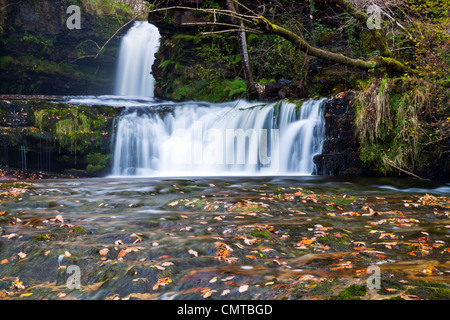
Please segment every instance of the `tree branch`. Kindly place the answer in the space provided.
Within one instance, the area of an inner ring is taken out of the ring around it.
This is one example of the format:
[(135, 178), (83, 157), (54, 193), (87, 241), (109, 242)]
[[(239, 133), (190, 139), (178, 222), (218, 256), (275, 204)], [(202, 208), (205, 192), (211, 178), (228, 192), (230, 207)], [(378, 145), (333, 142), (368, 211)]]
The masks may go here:
[[(357, 10), (349, 1), (345, 0), (331, 0), (343, 7), (343, 9), (351, 15), (361, 23), (361, 24), (366, 25), (370, 17), (364, 12)], [(385, 38), (378, 29), (374, 28), (370, 30), (375, 41), (377, 47), (380, 52), (380, 55), (384, 57), (392, 57), (392, 53), (387, 46), (387, 42)]]
[(261, 16), (254, 20), (254, 23), (266, 33), (273, 34), (280, 36), (291, 42), (295, 47), (309, 55), (348, 66), (366, 70), (375, 69), (386, 67), (398, 73), (406, 73), (415, 74), (415, 72), (408, 67), (393, 58), (389, 57), (380, 56), (370, 61), (366, 61), (361, 59), (356, 59), (321, 49), (311, 45), (298, 35), (284, 28), (270, 22), (267, 18)]

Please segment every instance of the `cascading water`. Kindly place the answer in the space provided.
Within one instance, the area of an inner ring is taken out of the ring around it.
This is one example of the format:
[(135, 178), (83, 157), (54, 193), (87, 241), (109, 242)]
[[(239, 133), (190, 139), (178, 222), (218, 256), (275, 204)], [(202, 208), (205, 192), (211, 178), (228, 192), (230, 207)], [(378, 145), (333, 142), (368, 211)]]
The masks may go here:
[(121, 117), (117, 127), (114, 160), (113, 175), (164, 176), (248, 175), (272, 175), (289, 174), (310, 175), (314, 170), (313, 156), (321, 152), (324, 136), (324, 120), (322, 108), (322, 100), (309, 100), (299, 107), (292, 103), (264, 104), (250, 103), (242, 100), (220, 104), (196, 103), (192, 102), (176, 104), (171, 112), (154, 111), (157, 106), (145, 108), (129, 108)]
[(300, 106), (285, 102), (269, 104), (263, 103), (251, 103), (242, 100), (219, 104), (187, 102), (182, 103), (168, 102), (154, 102), (153, 97), (154, 80), (150, 73), (159, 44), (159, 33), (157, 28), (146, 22), (136, 22), (123, 39), (121, 44), (117, 77), (116, 96), (135, 96), (151, 98), (144, 100), (126, 100), (140, 105), (128, 106), (119, 119), (115, 135), (113, 176), (170, 176), (241, 175), (277, 175), (286, 174), (311, 175), (314, 170), (313, 156), (321, 152), (324, 138), (324, 118), (321, 106), (324, 99), (307, 101)]
[(153, 25), (145, 21), (135, 21), (132, 27), (122, 39), (119, 54), (118, 70), (117, 73), (115, 94), (121, 96), (132, 96), (153, 97), (154, 83), (154, 79), (151, 74), (151, 70), (159, 44), (160, 35), (158, 29)]

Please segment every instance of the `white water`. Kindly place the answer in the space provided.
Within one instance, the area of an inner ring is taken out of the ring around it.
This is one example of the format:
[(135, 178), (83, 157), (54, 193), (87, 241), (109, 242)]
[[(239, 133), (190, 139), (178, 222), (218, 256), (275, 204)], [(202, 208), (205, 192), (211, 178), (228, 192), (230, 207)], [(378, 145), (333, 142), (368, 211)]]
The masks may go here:
[(242, 100), (220, 104), (215, 104), (188, 102), (177, 105), (172, 112), (161, 113), (152, 111), (152, 107), (129, 109), (121, 117), (117, 127), (114, 157), (113, 175), (162, 176), (255, 175), (279, 175), (286, 174), (311, 175), (314, 170), (313, 156), (321, 152), (324, 136), (324, 119), (321, 105), (324, 99), (306, 101), (296, 113), (296, 104), (284, 102), (280, 105), (251, 103)]
[(154, 79), (151, 73), (152, 68), (155, 58), (155, 54), (159, 47), (159, 43), (160, 35), (158, 29), (153, 25), (145, 21), (135, 21), (132, 27), (122, 39), (119, 54), (118, 68), (116, 82), (115, 94), (121, 96), (132, 96), (153, 97), (154, 93)]
[(278, 104), (252, 103), (241, 100), (219, 104), (191, 102), (178, 103), (169, 101), (159, 102), (154, 100), (154, 79), (150, 72), (159, 44), (160, 35), (156, 27), (146, 22), (136, 22), (122, 40), (119, 56), (116, 91), (114, 96), (88, 97), (71, 98), (70, 103), (86, 103), (125, 106), (125, 110), (118, 120), (115, 132), (112, 176), (209, 176), (238, 175), (248, 176), (255, 175), (311, 175), (314, 171), (313, 157), (321, 152), (324, 138), (324, 119), (321, 104), (324, 99), (307, 101), (299, 109), (295, 104), (284, 102)]

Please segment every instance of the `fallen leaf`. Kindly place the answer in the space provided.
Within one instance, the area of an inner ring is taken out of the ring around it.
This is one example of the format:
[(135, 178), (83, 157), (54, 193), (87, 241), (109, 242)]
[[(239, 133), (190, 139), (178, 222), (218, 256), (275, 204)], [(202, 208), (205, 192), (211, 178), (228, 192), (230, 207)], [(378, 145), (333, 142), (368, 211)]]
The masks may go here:
[(210, 288), (206, 288), (200, 292), (203, 294), (203, 298), (209, 298), (207, 297), (211, 296), (212, 293), (217, 292), (217, 290), (211, 290)]
[(317, 239), (315, 238), (310, 238), (304, 237), (301, 241), (296, 244), (296, 246), (301, 247), (299, 246), (308, 245), (312, 243)]
[(198, 252), (197, 252), (194, 250), (191, 249), (187, 252), (190, 254), (194, 255), (196, 258), (198, 256)]
[(440, 272), (435, 266), (430, 264), (427, 268), (423, 270), (423, 274), (424, 273), (428, 275), (433, 275), (431, 274), (435, 273), (439, 274)]
[(256, 241), (256, 239), (252, 239), (244, 238), (244, 242), (248, 245), (253, 245)]
[(225, 289), (225, 291), (224, 289), (221, 295), (222, 296), (228, 295), (231, 291), (229, 289)]
[(161, 264), (161, 265), (165, 267), (174, 265), (174, 263), (170, 262), (165, 262)]
[(32, 295), (34, 293), (31, 292), (29, 293), (25, 293), (20, 295), (19, 297), (27, 297)]
[(117, 240), (113, 243), (115, 243), (115, 245), (123, 245), (123, 241), (121, 240)]
[(21, 252), (18, 253), (19, 258), (23, 259), (24, 258), (27, 256), (25, 253)]
[(8, 259), (3, 259), (0, 263), (0, 265), (8, 263)]
[(103, 256), (108, 255), (106, 254), (110, 251), (109, 250), (108, 248), (104, 248), (100, 250), (99, 253), (99, 254)]
[(25, 285), (24, 287), (22, 280), (21, 282), (17, 276), (14, 281), (13, 283), (12, 281), (12, 286), (9, 288), (14, 289), (23, 290), (25, 289)]
[(157, 283), (153, 286), (153, 290), (157, 290), (160, 286), (165, 286), (173, 281), (170, 278), (166, 277), (167, 278), (162, 278), (158, 279)]
[(6, 235), (1, 236), (4, 237), (8, 239), (10, 239), (16, 236), (18, 236), (18, 234), (14, 233), (10, 233), (12, 234)]
[(119, 260), (123, 260), (123, 258), (128, 252), (129, 254), (129, 250), (127, 249), (122, 249), (119, 253), (117, 259)]
[(239, 292), (242, 293), (248, 290), (249, 286), (247, 285), (243, 285), (239, 287)]

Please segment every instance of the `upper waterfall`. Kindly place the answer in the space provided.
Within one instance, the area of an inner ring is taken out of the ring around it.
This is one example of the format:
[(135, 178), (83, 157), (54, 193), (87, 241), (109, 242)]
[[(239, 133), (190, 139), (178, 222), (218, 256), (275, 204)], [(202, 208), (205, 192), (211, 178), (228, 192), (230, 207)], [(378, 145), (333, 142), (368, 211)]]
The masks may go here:
[(154, 97), (154, 79), (151, 73), (153, 64), (155, 59), (155, 55), (159, 47), (160, 34), (158, 29), (153, 25), (145, 21), (135, 21), (133, 25), (124, 37), (122, 38), (119, 53), (118, 67), (116, 79), (115, 94), (121, 96), (129, 96)]
[(125, 109), (118, 120), (115, 135), (113, 159), (113, 175), (154, 176), (259, 175), (312, 175), (315, 168), (313, 157), (321, 152), (324, 139), (324, 120), (322, 104), (323, 100), (310, 100), (300, 105), (284, 101), (277, 103), (249, 102), (241, 100), (217, 104), (202, 102), (165, 102), (153, 100), (154, 92), (154, 79), (150, 72), (159, 46), (160, 33), (156, 27), (146, 22), (136, 22), (123, 38), (120, 47), (117, 78), (116, 95), (113, 100), (126, 99), (127, 105), (132, 99), (132, 104)]

